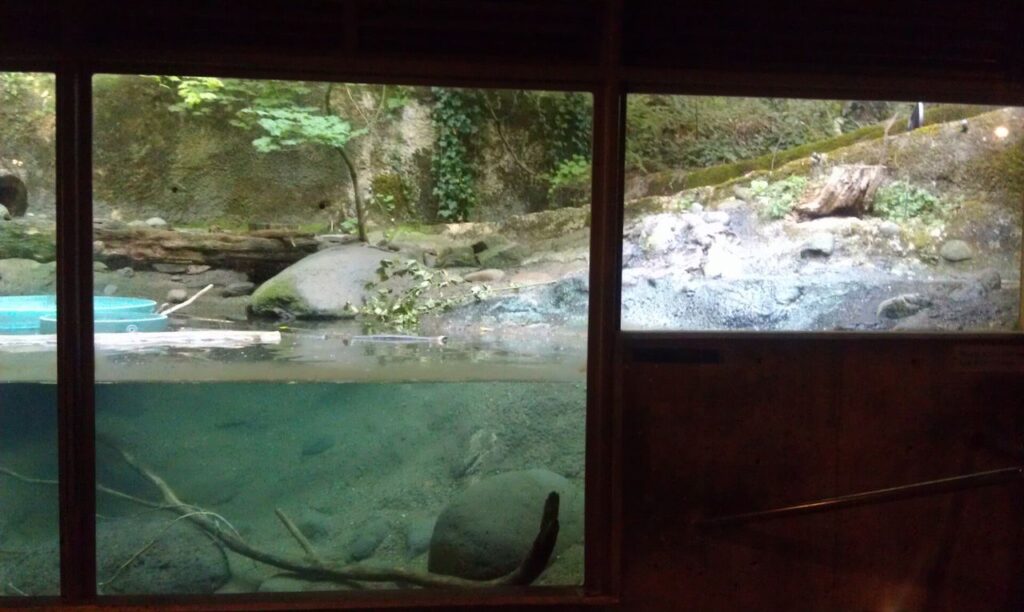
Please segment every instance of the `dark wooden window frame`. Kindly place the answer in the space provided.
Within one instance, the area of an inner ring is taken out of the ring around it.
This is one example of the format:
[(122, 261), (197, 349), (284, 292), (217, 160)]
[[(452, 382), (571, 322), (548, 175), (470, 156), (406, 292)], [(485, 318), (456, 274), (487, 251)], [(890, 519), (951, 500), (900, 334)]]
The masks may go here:
[[(289, 39), (265, 52), (233, 40), (218, 47), (216, 31), (190, 37), (189, 41), (118, 42), (119, 34), (128, 34), (126, 25), (106, 27), (89, 16), (125, 10), (112, 1), (41, 0), (28, 9), (0, 7), (0, 70), (46, 71), (57, 76), (58, 301), (59, 305), (58, 396), (62, 594), (59, 598), (0, 598), (0, 606), (52, 606), (150, 609), (161, 604), (180, 610), (324, 609), (370, 607), (545, 605), (615, 605), (621, 589), (621, 420), (624, 401), (619, 395), (623, 356), (632, 347), (655, 343), (669, 351), (747, 334), (620, 332), (622, 196), (626, 92), (803, 97), (847, 97), (1024, 104), (1024, 49), (1009, 49), (1004, 69), (941, 60), (931, 67), (917, 67), (912, 78), (891, 67), (844, 61), (843, 48), (823, 49), (817, 62), (802, 64), (791, 55), (780, 65), (752, 60), (737, 65), (716, 65), (713, 58), (661, 63), (631, 51), (638, 44), (622, 0), (595, 1), (594, 46), (580, 56), (550, 63), (534, 57), (489, 58), (456, 48), (439, 55), (361, 53), (356, 10), (368, 1), (337, 4), (346, 40), (337, 48), (315, 47), (288, 50)], [(91, 76), (100, 73), (158, 73), (484, 87), (556, 89), (590, 92), (594, 97), (590, 304), (587, 387), (586, 520), (585, 585), (581, 588), (536, 587), (472, 592), (403, 591), (225, 595), (212, 597), (97, 597), (95, 591), (95, 519), (94, 364), (92, 328)], [(865, 334), (802, 335), (806, 341), (858, 342), (871, 339)], [(9, 34), (9, 9), (31, 27)], [(276, 32), (273, 23), (243, 23), (254, 28), (254, 36)], [(440, 4), (472, 12), (476, 6), (468, 0), (448, 0)], [(163, 14), (196, 12), (196, 2)], [(427, 48), (444, 34), (424, 36)], [(199, 26), (214, 24), (199, 11)], [(669, 40), (674, 32), (667, 24), (661, 38)], [(755, 31), (742, 23), (737, 36)], [(466, 34), (466, 46), (483, 44)], [(949, 343), (970, 337), (948, 335)], [(782, 335), (759, 335), (767, 342)]]

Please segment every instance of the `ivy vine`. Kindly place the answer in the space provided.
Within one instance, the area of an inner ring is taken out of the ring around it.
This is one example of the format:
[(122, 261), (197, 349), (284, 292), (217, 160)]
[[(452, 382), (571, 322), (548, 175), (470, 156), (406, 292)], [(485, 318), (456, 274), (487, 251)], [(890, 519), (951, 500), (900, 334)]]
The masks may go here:
[(433, 194), (437, 201), (437, 213), (440, 218), (449, 221), (463, 221), (467, 219), (477, 200), (475, 188), (476, 174), (470, 159), (474, 149), (471, 139), (478, 132), (481, 120), (481, 109), (478, 98), (479, 93), (467, 90), (434, 87), (432, 91), (435, 101), (431, 114), (436, 136), (436, 145), (432, 163), (432, 171), (434, 183)]

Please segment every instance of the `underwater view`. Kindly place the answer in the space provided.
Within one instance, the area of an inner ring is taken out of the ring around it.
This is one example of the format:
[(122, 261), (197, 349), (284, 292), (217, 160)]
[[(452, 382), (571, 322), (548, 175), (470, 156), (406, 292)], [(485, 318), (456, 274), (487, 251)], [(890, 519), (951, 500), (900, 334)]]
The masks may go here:
[[(592, 113), (590, 94), (145, 75), (100, 75), (93, 78), (94, 152), (93, 282), (95, 295), (98, 591), (103, 594), (225, 593), (582, 584)], [(627, 122), (622, 318), (625, 329), (704, 331), (1007, 331), (1019, 329), (1024, 139), (1024, 109), (933, 103), (630, 95)], [(53, 75), (0, 72), (0, 508), (0, 594), (53, 595), (59, 591), (57, 473), (55, 166)]]

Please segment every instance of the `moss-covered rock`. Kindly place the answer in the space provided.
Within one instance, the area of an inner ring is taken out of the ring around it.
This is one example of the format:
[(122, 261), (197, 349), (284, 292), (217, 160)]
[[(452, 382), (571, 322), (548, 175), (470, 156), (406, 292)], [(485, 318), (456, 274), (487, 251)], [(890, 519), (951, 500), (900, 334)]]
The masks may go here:
[(350, 308), (362, 305), (367, 292), (366, 283), (374, 279), (381, 260), (395, 258), (394, 253), (358, 244), (330, 248), (304, 258), (262, 284), (251, 296), (250, 310), (255, 316), (278, 317), (288, 315), (298, 318), (351, 318), (354, 314)]
[(54, 231), (50, 228), (40, 228), (18, 222), (6, 222), (0, 221), (0, 259), (16, 258), (33, 260), (39, 262), (49, 262), (56, 260), (56, 244)]

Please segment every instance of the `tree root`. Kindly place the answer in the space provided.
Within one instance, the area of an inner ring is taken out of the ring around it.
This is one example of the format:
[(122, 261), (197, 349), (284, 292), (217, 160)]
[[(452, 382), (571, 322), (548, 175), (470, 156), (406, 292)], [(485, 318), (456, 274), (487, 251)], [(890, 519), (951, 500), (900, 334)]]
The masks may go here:
[[(377, 567), (354, 564), (331, 566), (322, 561), (298, 530), (284, 514), (278, 510), (278, 517), (303, 548), (309, 560), (287, 557), (259, 549), (247, 543), (223, 517), (194, 505), (183, 502), (163, 478), (140, 463), (132, 454), (117, 446), (107, 443), (126, 463), (157, 488), (161, 495), (162, 502), (153, 502), (97, 484), (98, 491), (149, 507), (167, 510), (179, 515), (177, 520), (187, 520), (229, 550), (260, 563), (284, 570), (281, 575), (302, 580), (350, 585), (354, 582), (387, 582), (431, 588), (474, 588), (504, 586), (529, 585), (542, 573), (551, 557), (559, 533), (559, 495), (552, 491), (546, 499), (537, 535), (527, 555), (516, 569), (504, 576), (487, 580), (475, 580), (401, 568)], [(0, 466), (0, 474), (35, 484), (57, 484), (56, 481), (31, 478)]]

